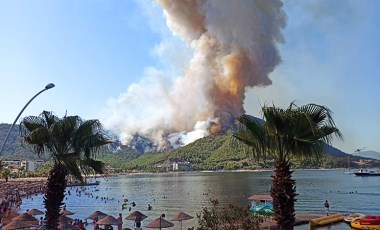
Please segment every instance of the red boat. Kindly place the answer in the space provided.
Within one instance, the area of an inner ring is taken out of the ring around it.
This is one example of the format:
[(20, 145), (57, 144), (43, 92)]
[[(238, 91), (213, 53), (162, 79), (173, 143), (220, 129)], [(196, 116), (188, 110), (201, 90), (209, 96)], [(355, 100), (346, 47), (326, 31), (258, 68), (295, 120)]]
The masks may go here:
[(351, 227), (359, 229), (380, 229), (380, 216), (376, 216), (368, 215), (364, 217), (366, 218), (361, 219), (357, 221), (351, 222)]

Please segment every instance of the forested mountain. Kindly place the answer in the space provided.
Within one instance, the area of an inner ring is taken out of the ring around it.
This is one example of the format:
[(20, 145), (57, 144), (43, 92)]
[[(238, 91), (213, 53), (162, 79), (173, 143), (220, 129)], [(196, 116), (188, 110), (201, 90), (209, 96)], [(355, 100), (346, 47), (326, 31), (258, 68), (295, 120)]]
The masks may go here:
[(380, 153), (375, 151), (370, 151), (371, 150), (367, 151), (360, 151), (353, 153), (352, 154), (352, 155), (357, 156), (365, 157), (375, 159), (380, 160)]
[[(34, 160), (41, 159), (46, 160), (49, 156), (38, 157), (32, 150), (26, 148), (22, 143), (21, 139), (19, 135), (19, 125), (15, 125), (12, 130), (6, 143), (2, 154), (0, 157), (0, 159), (9, 160), (15, 160), (19, 159), (24, 160)], [(134, 150), (128, 147), (124, 146), (117, 142), (113, 144), (110, 150), (102, 153), (97, 157), (107, 160), (105, 162), (115, 165), (120, 165), (124, 163), (133, 159), (137, 158), (140, 154)], [(2, 145), (11, 125), (2, 123), (0, 126), (0, 144)]]
[[(233, 143), (232, 133), (212, 135), (198, 140), (186, 146), (165, 152), (158, 153), (152, 152), (143, 154), (137, 151), (134, 146), (127, 147), (116, 141), (110, 149), (99, 154), (97, 158), (100, 159), (115, 169), (138, 170), (156, 170), (156, 166), (168, 160), (177, 161), (186, 161), (190, 162), (195, 170), (219, 170), (242, 169), (255, 169), (273, 167), (273, 162), (269, 159), (252, 159), (249, 148), (240, 146)], [(353, 157), (333, 147), (327, 145), (326, 153), (321, 162), (295, 161), (294, 167), (311, 168), (326, 168), (347, 167), (347, 158), (350, 156), (352, 161), (358, 161), (361, 157)], [(12, 131), (0, 159), (12, 160), (15, 159), (28, 159), (33, 160), (40, 159), (32, 151), (25, 149), (22, 145), (19, 135), (18, 125), (16, 125)], [(2, 143), (10, 127), (10, 124), (0, 124), (0, 142)], [(352, 163), (350, 167), (356, 167)]]
[[(12, 130), (7, 141), (7, 142), (4, 147), (2, 155), (1, 154), (0, 159), (12, 160), (17, 159), (30, 159), (32, 160), (41, 159), (30, 150), (26, 149), (23, 145), (22, 147), (21, 139), (19, 135), (19, 125), (15, 125)], [(1, 125), (0, 123), (0, 144), (2, 145), (6, 136), (11, 126), (11, 124), (6, 124), (2, 123)]]
[[(232, 144), (234, 143), (231, 132), (226, 134), (212, 135), (200, 139), (186, 146), (163, 153), (145, 153), (136, 159), (126, 163), (124, 167), (129, 170), (156, 170), (156, 166), (162, 163), (166, 160), (181, 161), (188, 161), (192, 163), (195, 170), (221, 170), (244, 169), (256, 169), (271, 168), (275, 164), (269, 159), (253, 159), (248, 148)], [(312, 162), (304, 160), (294, 161), (294, 167), (299, 168), (346, 168), (348, 156), (350, 156), (352, 161), (358, 161), (360, 157), (353, 157), (335, 148), (331, 146), (327, 146), (325, 156), (318, 162)], [(354, 163), (351, 163), (350, 167), (356, 167)]]

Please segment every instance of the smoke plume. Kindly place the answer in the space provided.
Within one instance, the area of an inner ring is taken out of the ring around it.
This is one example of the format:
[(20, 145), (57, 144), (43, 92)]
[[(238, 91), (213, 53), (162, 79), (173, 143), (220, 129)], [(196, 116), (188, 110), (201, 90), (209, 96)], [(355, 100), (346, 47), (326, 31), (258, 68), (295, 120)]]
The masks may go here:
[(222, 131), (231, 126), (236, 118), (245, 112), (244, 108), (245, 90), (250, 87), (270, 85), (271, 81), (268, 76), (281, 61), (276, 45), (283, 41), (281, 30), (285, 25), (285, 15), (282, 9), (282, 1), (276, 0), (157, 0), (165, 15), (167, 24), (172, 33), (180, 37), (193, 51), (193, 56), (187, 64), (181, 75), (169, 81), (165, 79), (165, 73), (155, 69), (150, 69), (147, 77), (137, 84), (131, 85), (126, 92), (117, 99), (111, 100), (108, 106), (111, 112), (105, 123), (109, 128), (118, 130), (123, 141), (127, 142), (136, 134), (149, 138), (162, 147), (170, 143), (171, 147), (184, 145), (204, 136)]

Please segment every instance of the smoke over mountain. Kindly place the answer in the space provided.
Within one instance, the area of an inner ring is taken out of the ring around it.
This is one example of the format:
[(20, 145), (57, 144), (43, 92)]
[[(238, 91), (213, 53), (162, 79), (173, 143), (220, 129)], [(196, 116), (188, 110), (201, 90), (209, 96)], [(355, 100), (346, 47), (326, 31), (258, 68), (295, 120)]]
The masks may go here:
[(216, 132), (222, 131), (231, 126), (236, 118), (245, 112), (243, 105), (245, 97), (245, 90), (250, 87), (270, 85), (271, 81), (268, 76), (281, 61), (276, 44), (283, 41), (281, 30), (285, 25), (285, 15), (282, 9), (282, 2), (278, 0), (180, 0), (157, 0), (165, 15), (167, 24), (172, 33), (180, 37), (193, 51), (193, 56), (187, 64), (181, 75), (169, 81), (165, 80), (164, 73), (156, 70), (140, 82), (129, 87), (127, 92), (109, 103), (108, 108), (112, 112), (108, 117), (105, 123), (108, 128), (118, 131), (123, 142), (128, 142), (136, 134), (149, 138), (162, 147), (169, 144), (174, 147), (187, 144), (197, 139)]

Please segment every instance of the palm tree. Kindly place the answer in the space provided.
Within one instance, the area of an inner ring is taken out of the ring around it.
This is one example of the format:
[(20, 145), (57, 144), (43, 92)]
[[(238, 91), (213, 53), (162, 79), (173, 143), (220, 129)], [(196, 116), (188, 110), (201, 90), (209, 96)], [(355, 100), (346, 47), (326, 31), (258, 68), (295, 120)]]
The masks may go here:
[(331, 111), (326, 107), (314, 104), (308, 104), (299, 108), (293, 103), (286, 109), (277, 108), (273, 105), (272, 107), (266, 106), (262, 107), (263, 118), (264, 122), (258, 119), (248, 115), (243, 115), (238, 119), (240, 123), (237, 130), (234, 135), (239, 141), (251, 147), (254, 158), (258, 159), (262, 157), (270, 157), (276, 162), (270, 193), (273, 199), (273, 206), (275, 213), (274, 219), (277, 221), (277, 228), (283, 230), (293, 229), (295, 221), (294, 204), (296, 195), (296, 189), (295, 182), (292, 178), (292, 171), (290, 167), (291, 160), (295, 158), (317, 160), (321, 157), (325, 149), (326, 144), (330, 144), (333, 136), (343, 139), (342, 133), (336, 127), (333, 120)]
[(8, 168), (3, 168), (1, 172), (3, 177), (4, 177), (5, 181), (8, 182), (9, 178), (9, 176), (11, 173), (10, 169)]
[(98, 120), (89, 120), (85, 121), (77, 116), (66, 116), (59, 118), (51, 112), (44, 111), (38, 116), (29, 116), (23, 119), (20, 125), (20, 135), (25, 146), (31, 147), (36, 154), (40, 156), (46, 153), (50, 154), (53, 164), (53, 166), (49, 173), (44, 201), (46, 212), (47, 229), (57, 229), (58, 219), (61, 205), (63, 205), (64, 193), (67, 182), (66, 176), (71, 175), (82, 182), (84, 181), (82, 174), (97, 173), (104, 174), (104, 165), (101, 161), (93, 160), (97, 152), (111, 142), (105, 132)]

